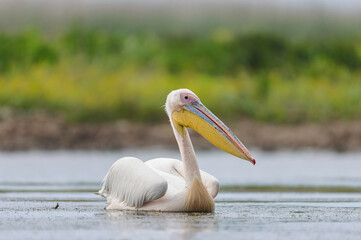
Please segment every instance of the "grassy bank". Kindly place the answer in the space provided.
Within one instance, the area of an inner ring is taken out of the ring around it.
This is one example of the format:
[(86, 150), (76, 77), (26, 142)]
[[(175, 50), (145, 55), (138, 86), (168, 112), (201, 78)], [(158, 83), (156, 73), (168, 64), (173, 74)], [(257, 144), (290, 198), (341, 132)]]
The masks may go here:
[(360, 38), (334, 39), (326, 43), (317, 41), (301, 40), (296, 41), (274, 35), (258, 33), (236, 35), (224, 30), (205, 36), (182, 36), (158, 35), (143, 33), (125, 34), (119, 31), (92, 30), (76, 27), (56, 36), (48, 37), (34, 30), (10, 35), (0, 34), (0, 105), (2, 109), (8, 108), (23, 112), (37, 110), (42, 110), (54, 114), (59, 114), (70, 121), (102, 122), (129, 119), (141, 122), (155, 122), (167, 120), (161, 108), (169, 91), (178, 88), (188, 88), (194, 91), (213, 112), (225, 119), (237, 119), (241, 117), (277, 123), (320, 122), (357, 119), (361, 117), (361, 70), (361, 42)]
[(361, 188), (357, 187), (337, 186), (292, 186), (270, 185), (256, 185), (254, 186), (225, 186), (221, 187), (220, 191), (227, 192), (283, 192), (316, 193), (361, 193)]

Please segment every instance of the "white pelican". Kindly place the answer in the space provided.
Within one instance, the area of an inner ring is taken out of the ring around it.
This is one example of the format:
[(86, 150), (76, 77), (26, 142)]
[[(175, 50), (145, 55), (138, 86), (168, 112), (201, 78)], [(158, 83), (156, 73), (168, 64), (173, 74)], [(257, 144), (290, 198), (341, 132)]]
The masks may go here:
[(195, 130), (213, 144), (224, 151), (255, 164), (255, 160), (246, 148), (227, 126), (223, 123), (202, 104), (197, 96), (191, 91), (187, 89), (180, 89), (171, 92), (167, 97), (166, 106), (166, 112), (169, 117), (172, 128), (180, 150), (182, 161), (168, 158), (158, 158), (144, 162), (134, 157), (125, 157), (120, 159), (113, 164), (104, 179), (99, 194), (107, 199), (107, 209), (128, 210), (185, 212), (213, 212), (215, 207), (213, 198), (217, 195), (219, 188), (219, 182), (215, 177), (199, 169), (195, 153), (187, 129), (189, 127)]

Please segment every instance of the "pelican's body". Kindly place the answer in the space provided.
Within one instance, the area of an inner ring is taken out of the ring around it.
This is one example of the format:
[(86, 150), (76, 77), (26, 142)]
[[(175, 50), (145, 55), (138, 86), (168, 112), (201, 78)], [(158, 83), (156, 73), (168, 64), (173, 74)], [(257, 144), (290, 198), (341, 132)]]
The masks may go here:
[(219, 183), (217, 179), (208, 173), (199, 170), (194, 150), (186, 127), (190, 127), (197, 131), (208, 140), (221, 149), (255, 164), (255, 160), (244, 146), (225, 125), (206, 108), (194, 93), (186, 89), (172, 91), (168, 96), (166, 104), (166, 111), (168, 115), (181, 153), (182, 161), (166, 158), (157, 158), (144, 163), (139, 159), (132, 157), (121, 158), (113, 164), (105, 177), (99, 194), (107, 199), (107, 209), (130, 210), (188, 212), (213, 212), (215, 207), (213, 198), (217, 195), (219, 188)]

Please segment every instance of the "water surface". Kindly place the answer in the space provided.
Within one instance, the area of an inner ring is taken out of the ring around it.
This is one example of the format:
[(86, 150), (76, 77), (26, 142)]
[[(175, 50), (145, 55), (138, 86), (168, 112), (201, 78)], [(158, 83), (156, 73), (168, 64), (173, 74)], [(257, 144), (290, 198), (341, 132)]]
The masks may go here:
[[(294, 192), (271, 192), (259, 191), (235, 192), (223, 191), (216, 197), (216, 210), (214, 214), (160, 213), (105, 211), (105, 200), (94, 194), (110, 165), (119, 157), (131, 155), (146, 159), (157, 157), (178, 157), (178, 152), (159, 149), (140, 149), (116, 152), (80, 151), (28, 152), (0, 153), (0, 239), (171, 239), (339, 239), (360, 239), (361, 233), (361, 153), (339, 153), (307, 150), (297, 151), (265, 152), (254, 150), (252, 152), (258, 161), (256, 166), (218, 151), (197, 151), (200, 167), (218, 177), (224, 186), (275, 186), (293, 186)], [(297, 192), (298, 186), (328, 186), (334, 189), (341, 187), (352, 187), (360, 192), (350, 192)]]

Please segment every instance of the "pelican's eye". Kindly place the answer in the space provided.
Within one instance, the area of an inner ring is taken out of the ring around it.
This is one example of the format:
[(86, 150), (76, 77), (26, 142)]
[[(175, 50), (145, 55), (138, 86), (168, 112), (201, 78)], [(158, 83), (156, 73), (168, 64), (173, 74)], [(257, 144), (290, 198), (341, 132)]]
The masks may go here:
[(182, 93), (180, 96), (180, 100), (183, 105), (185, 105), (192, 104), (193, 102), (198, 100), (197, 98), (192, 95), (188, 93)]

